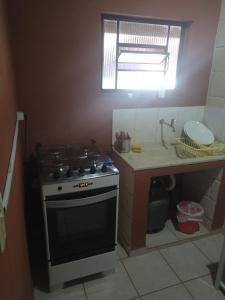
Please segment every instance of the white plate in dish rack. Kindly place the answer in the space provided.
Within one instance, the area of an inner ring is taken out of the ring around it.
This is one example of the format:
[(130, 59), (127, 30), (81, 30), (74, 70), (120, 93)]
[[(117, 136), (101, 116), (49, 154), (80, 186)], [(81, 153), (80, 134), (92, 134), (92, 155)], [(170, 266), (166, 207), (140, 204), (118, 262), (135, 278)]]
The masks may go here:
[(187, 136), (197, 144), (208, 145), (212, 144), (214, 141), (215, 140), (214, 135), (211, 130), (208, 129), (205, 125), (198, 121), (194, 121), (190, 120), (191, 121), (187, 121), (184, 125), (184, 131)]

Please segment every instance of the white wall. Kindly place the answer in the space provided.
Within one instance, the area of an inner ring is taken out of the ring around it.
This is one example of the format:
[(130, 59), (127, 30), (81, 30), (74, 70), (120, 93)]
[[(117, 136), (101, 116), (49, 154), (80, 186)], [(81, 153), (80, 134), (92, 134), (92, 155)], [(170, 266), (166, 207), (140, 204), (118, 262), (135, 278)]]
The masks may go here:
[(153, 108), (131, 109), (121, 109), (113, 111), (113, 121), (112, 144), (115, 140), (115, 133), (122, 130), (128, 132), (132, 139), (132, 143), (161, 143), (161, 130), (159, 120), (163, 118), (166, 122), (170, 123), (172, 118), (176, 119), (175, 126), (176, 130), (175, 134), (170, 127), (164, 126), (164, 139), (167, 141), (173, 141), (175, 137), (179, 137), (183, 128), (184, 123), (189, 120), (203, 121), (204, 107), (202, 106), (197, 106), (193, 107), (177, 107)]
[(205, 106), (204, 122), (214, 133), (219, 140), (225, 141), (225, 0), (222, 0), (222, 3), (218, 28), (217, 33), (215, 45), (214, 54), (211, 73), (209, 84), (208, 94), (206, 108)]
[[(222, 4), (215, 45), (210, 79), (206, 106), (203, 120), (206, 125), (213, 131), (217, 139), (225, 142), (225, 0), (222, 0)], [(215, 199), (217, 198), (217, 194), (219, 185), (219, 180), (216, 179), (212, 185), (210, 189), (211, 193), (207, 193), (202, 200), (202, 204), (205, 209), (205, 222), (210, 225), (213, 218), (215, 205)], [(201, 182), (201, 186), (204, 186), (204, 180), (199, 180), (196, 182)]]

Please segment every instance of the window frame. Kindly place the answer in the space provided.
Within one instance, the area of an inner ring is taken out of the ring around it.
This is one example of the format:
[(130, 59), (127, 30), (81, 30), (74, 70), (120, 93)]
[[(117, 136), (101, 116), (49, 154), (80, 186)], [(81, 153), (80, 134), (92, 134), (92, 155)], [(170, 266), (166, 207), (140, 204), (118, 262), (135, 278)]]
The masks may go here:
[[(101, 40), (102, 44), (101, 51), (101, 92), (132, 93), (150, 93), (155, 92), (158, 90), (148, 89), (122, 89), (117, 87), (118, 81), (118, 69), (119, 47), (124, 43), (119, 43), (119, 22), (122, 21), (134, 23), (157, 24), (161, 25), (174, 26), (181, 26), (180, 42), (178, 54), (176, 74), (176, 87), (173, 89), (166, 89), (167, 91), (172, 92), (178, 90), (180, 85), (179, 82), (180, 74), (181, 74), (184, 57), (184, 48), (185, 41), (186, 31), (190, 26), (194, 22), (190, 21), (181, 21), (162, 19), (146, 18), (144, 17), (126, 16), (109, 14), (101, 14)], [(104, 49), (104, 20), (110, 20), (117, 21), (117, 26), (116, 49), (116, 61), (115, 82), (115, 88), (102, 88), (103, 78), (103, 71)], [(154, 45), (155, 48), (164, 48), (164, 46)], [(167, 47), (168, 45), (169, 33), (168, 32), (167, 41)], [(140, 44), (140, 48), (145, 46)], [(132, 46), (132, 42), (129, 46), (130, 47)], [(137, 46), (135, 43), (133, 46)]]

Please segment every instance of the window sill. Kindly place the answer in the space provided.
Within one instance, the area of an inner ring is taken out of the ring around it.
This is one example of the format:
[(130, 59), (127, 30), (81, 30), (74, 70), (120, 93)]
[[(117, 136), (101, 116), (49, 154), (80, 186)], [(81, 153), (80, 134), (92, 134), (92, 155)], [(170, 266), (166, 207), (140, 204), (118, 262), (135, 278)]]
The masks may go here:
[(159, 91), (157, 90), (134, 90), (116, 89), (101, 89), (101, 92), (104, 94), (109, 94), (129, 96), (127, 97), (130, 98), (148, 97), (155, 98), (165, 98), (170, 97), (168, 98), (175, 97), (182, 97), (183, 93), (180, 88), (176, 88), (172, 90), (169, 90), (171, 89), (165, 90), (165, 95), (164, 97), (160, 97), (159, 95)]

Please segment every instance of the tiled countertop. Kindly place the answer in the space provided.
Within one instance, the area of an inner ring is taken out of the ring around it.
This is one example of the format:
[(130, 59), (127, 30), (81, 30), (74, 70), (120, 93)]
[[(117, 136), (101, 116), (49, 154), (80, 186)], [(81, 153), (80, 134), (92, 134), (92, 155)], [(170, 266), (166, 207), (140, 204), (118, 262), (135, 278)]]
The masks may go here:
[(119, 155), (134, 171), (167, 167), (186, 165), (193, 164), (223, 160), (225, 160), (225, 155), (211, 156), (200, 157), (184, 158), (179, 158), (176, 154), (175, 147), (170, 145), (168, 149), (166, 149), (160, 145), (144, 144), (142, 153), (135, 153), (131, 151), (128, 153), (120, 153), (113, 149), (113, 151)]

